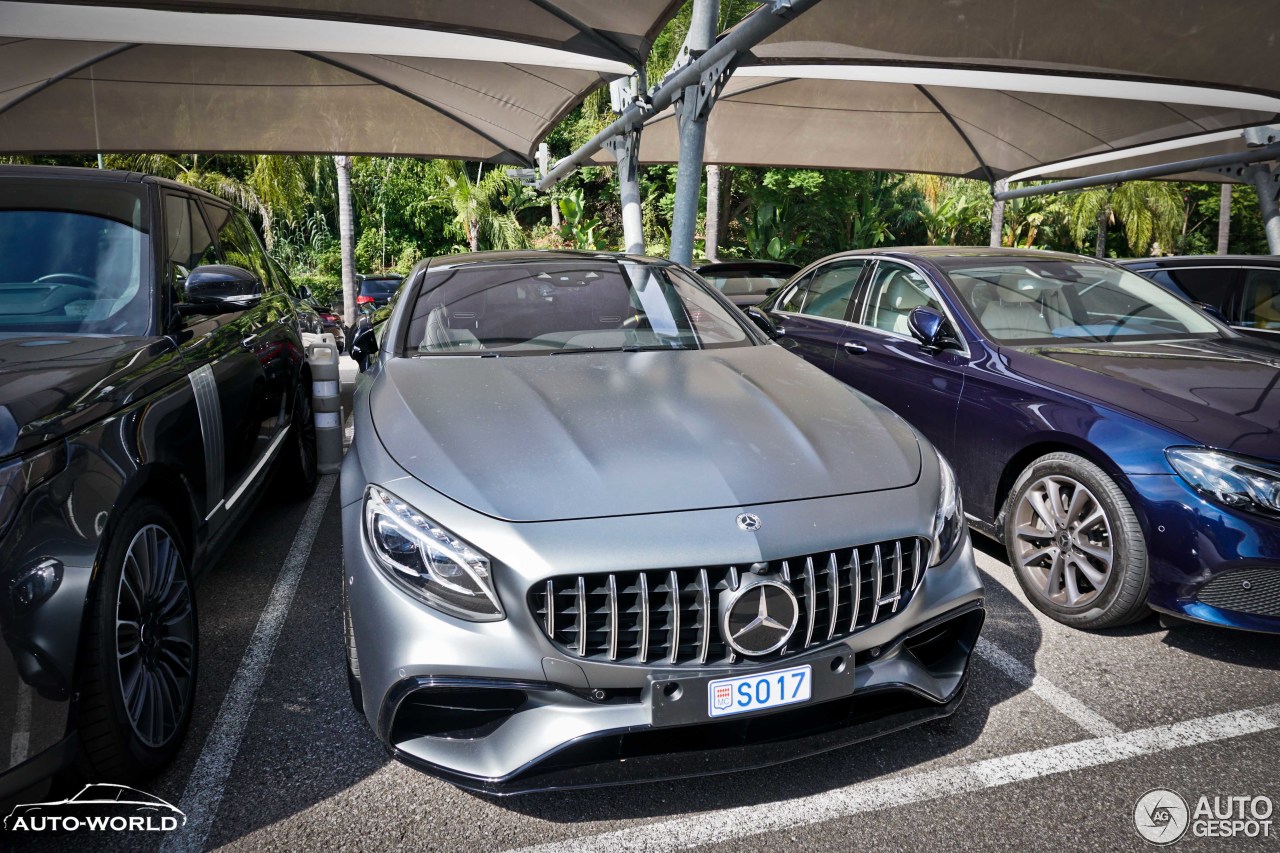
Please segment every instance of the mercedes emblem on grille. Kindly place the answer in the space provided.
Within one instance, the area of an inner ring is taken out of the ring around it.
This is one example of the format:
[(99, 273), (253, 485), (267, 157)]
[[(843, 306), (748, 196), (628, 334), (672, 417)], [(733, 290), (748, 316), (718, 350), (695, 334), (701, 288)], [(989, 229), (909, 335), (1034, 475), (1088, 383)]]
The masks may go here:
[(790, 637), (798, 621), (799, 613), (798, 601), (789, 587), (775, 580), (763, 579), (746, 583), (736, 591), (729, 590), (721, 595), (721, 629), (724, 640), (735, 651), (746, 656), (762, 656), (781, 648)]
[(738, 526), (743, 530), (749, 532), (754, 532), (760, 529), (762, 522), (758, 515), (748, 513), (737, 515), (736, 521)]

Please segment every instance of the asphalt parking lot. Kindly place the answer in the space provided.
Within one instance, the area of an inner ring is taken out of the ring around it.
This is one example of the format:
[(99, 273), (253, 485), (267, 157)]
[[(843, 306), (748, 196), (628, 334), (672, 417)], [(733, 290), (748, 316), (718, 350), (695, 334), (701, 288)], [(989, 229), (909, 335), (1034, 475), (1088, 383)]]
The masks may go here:
[[(1134, 827), (1135, 802), (1152, 788), (1170, 788), (1192, 803), (1201, 796), (1263, 796), (1280, 801), (1280, 649), (1274, 638), (1195, 627), (1162, 628), (1154, 618), (1122, 631), (1090, 636), (1058, 625), (1034, 612), (1023, 597), (998, 547), (980, 540), (979, 564), (988, 582), (988, 617), (966, 700), (953, 718), (768, 770), (662, 784), (493, 799), (466, 793), (390, 759), (349, 702), (344, 679), (339, 590), (342, 557), (336, 477), (329, 476), (309, 504), (265, 498), (235, 544), (200, 585), (201, 672), (194, 721), (178, 761), (145, 789), (182, 807), (188, 825), (173, 833), (70, 834), (3, 840), (22, 850), (370, 850), (402, 847), (435, 850), (656, 850), (695, 847), (718, 850), (1033, 849), (1119, 850), (1145, 846)], [(1176, 845), (1188, 849), (1280, 849), (1277, 838), (1194, 839), (1190, 834)]]

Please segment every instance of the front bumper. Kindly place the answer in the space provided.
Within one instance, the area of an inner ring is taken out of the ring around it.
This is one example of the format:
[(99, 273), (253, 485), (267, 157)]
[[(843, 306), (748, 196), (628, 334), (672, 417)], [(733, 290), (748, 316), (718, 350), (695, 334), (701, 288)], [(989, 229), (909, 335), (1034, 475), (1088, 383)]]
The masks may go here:
[(1280, 521), (1226, 507), (1206, 499), (1176, 475), (1129, 476), (1142, 505), (1151, 581), (1148, 603), (1157, 610), (1202, 623), (1266, 633), (1280, 633)]
[[(968, 539), (945, 563), (927, 570), (913, 595), (896, 615), (848, 636), (769, 663), (671, 666), (609, 663), (578, 658), (552, 645), (527, 605), (529, 589), (552, 575), (751, 562), (846, 545), (859, 540), (915, 535), (932, 513), (931, 490), (919, 488), (763, 506), (541, 524), (501, 522), (445, 502), (411, 477), (364, 476), (366, 461), (354, 447), (343, 464), (344, 577), (359, 658), (364, 709), (370, 724), (396, 756), (469, 788), (500, 794), (729, 771), (797, 758), (953, 712), (962, 692), (968, 660), (982, 622), (983, 587)], [(477, 624), (447, 616), (408, 596), (377, 569), (361, 531), (363, 482), (377, 481), (489, 551), (507, 619)], [(706, 716), (706, 680), (785, 668), (805, 662), (814, 666), (814, 698), (809, 703), (709, 722)], [(764, 513), (769, 521), (759, 535), (744, 535), (733, 522), (741, 511)], [(851, 533), (851, 519), (868, 519), (877, 532), (869, 537)]]

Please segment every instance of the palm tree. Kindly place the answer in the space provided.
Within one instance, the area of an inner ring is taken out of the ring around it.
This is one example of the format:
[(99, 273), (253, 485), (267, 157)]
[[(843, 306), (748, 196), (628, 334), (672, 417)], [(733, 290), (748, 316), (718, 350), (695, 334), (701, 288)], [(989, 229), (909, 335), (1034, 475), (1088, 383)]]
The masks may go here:
[(526, 247), (527, 240), (512, 208), (518, 206), (521, 200), (514, 197), (518, 191), (506, 174), (495, 169), (485, 174), (483, 164), (479, 168), (476, 179), (472, 179), (464, 163), (460, 161), (435, 161), (441, 177), (441, 187), (434, 201), (453, 214), (454, 226), (467, 241), (471, 251), (479, 251), (482, 242), (490, 249), (513, 249)]
[(352, 214), (350, 168), (350, 158), (345, 155), (334, 155), (337, 177), (342, 283), (344, 310), (344, 322), (348, 327), (356, 322), (356, 301), (354, 247), (355, 240)]
[(1133, 254), (1147, 254), (1154, 244), (1162, 250), (1171, 250), (1177, 243), (1184, 215), (1182, 190), (1177, 184), (1157, 181), (1135, 181), (1113, 186), (1098, 187), (1082, 190), (1069, 203), (1069, 228), (1077, 246), (1083, 247), (1089, 230), (1096, 227), (1095, 253), (1098, 258), (1106, 256), (1106, 230), (1109, 225), (1120, 224)]

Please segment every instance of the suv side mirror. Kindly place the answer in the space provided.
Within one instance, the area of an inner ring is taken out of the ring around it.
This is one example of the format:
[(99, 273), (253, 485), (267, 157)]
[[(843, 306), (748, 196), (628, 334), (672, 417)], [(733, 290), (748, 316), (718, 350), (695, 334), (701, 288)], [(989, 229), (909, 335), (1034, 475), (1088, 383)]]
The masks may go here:
[(185, 287), (187, 302), (178, 304), (176, 308), (180, 314), (218, 314), (242, 311), (255, 306), (260, 302), (264, 292), (263, 284), (258, 277), (248, 270), (233, 265), (203, 265), (191, 271), (185, 282)]
[(348, 354), (355, 360), (361, 373), (367, 369), (369, 358), (378, 352), (378, 345), (374, 329), (367, 317), (361, 317), (356, 324), (347, 347)]
[(299, 299), (306, 300), (311, 300), (313, 295), (309, 287), (302, 285), (297, 288), (297, 295)]
[(940, 312), (933, 308), (925, 306), (920, 306), (913, 309), (908, 316), (908, 325), (911, 333), (925, 349), (936, 350), (952, 347), (958, 347), (959, 343), (952, 332), (946, 319)]

